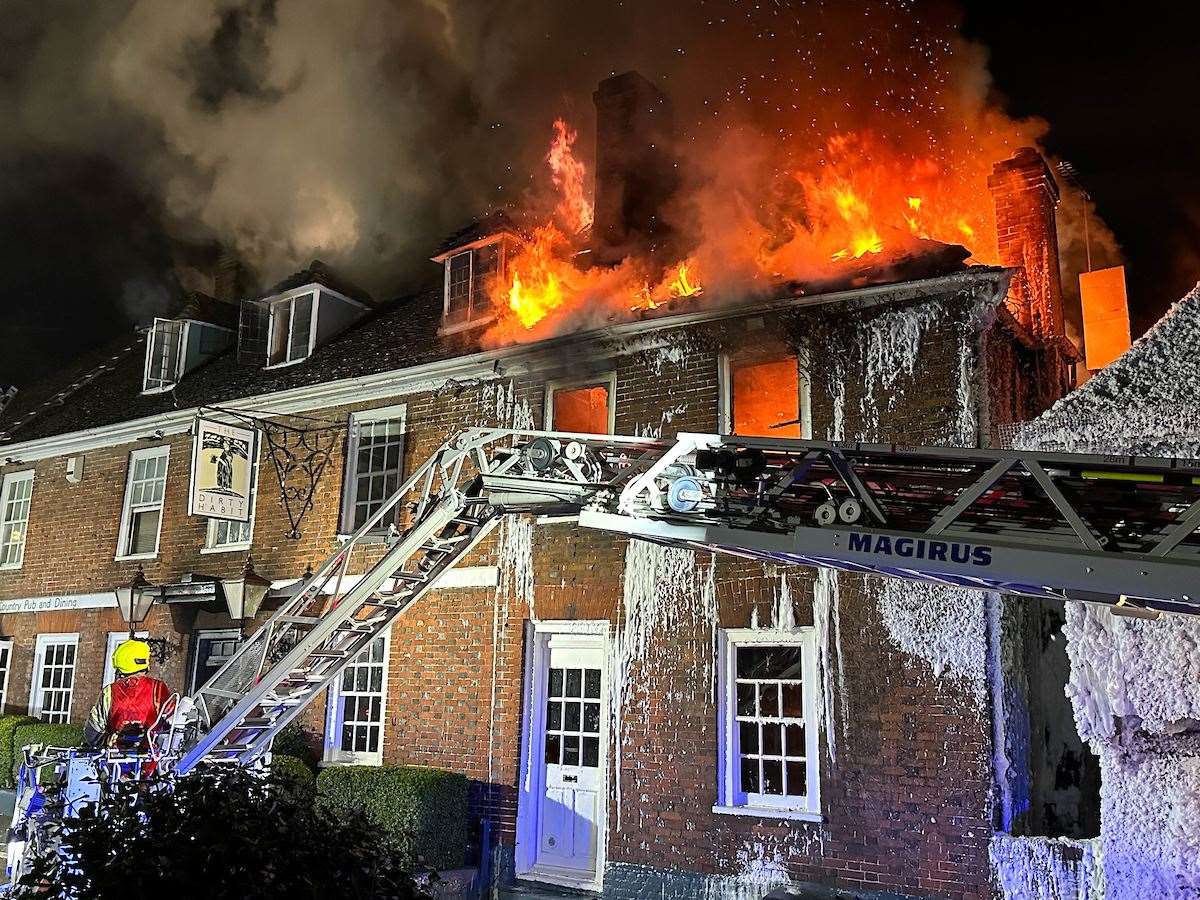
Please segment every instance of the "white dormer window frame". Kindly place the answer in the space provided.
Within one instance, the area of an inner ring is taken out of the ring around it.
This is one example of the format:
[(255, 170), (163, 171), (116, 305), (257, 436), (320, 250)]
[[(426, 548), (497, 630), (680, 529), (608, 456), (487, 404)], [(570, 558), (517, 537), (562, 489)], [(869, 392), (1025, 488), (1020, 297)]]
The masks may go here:
[[(143, 394), (157, 394), (173, 390), (186, 373), (187, 349), (192, 336), (191, 331), (193, 327), (223, 332), (237, 337), (233, 329), (207, 322), (185, 318), (171, 319), (156, 317), (152, 326), (147, 332), (145, 360), (143, 378)], [(155, 355), (155, 336), (159, 329), (168, 325), (178, 325), (178, 334), (171, 361)], [(170, 379), (152, 376), (153, 367), (160, 359), (170, 364)]]
[[(510, 234), (500, 233), (458, 247), (433, 259), (444, 265), (443, 284), (443, 324), (439, 330), (440, 334), (451, 334), (487, 325), (494, 321), (497, 316), (490, 303), (482, 314), (476, 315), (475, 308), (476, 286), (475, 282), (477, 253), (482, 248), (496, 246), (499, 257), (497, 261), (497, 272), (503, 273), (506, 267)], [(449, 322), (451, 312), (450, 308), (452, 273), (454, 261), (467, 256), (467, 317), (460, 321)]]
[[(185, 320), (169, 319), (156, 317), (146, 336), (146, 349), (143, 380), (143, 394), (153, 394), (166, 392), (174, 389), (182, 375), (184, 352), (187, 343), (189, 323)], [(167, 326), (179, 326), (174, 345), (170, 352), (174, 359), (168, 359), (165, 355), (157, 353), (155, 339), (161, 330), (165, 331)], [(161, 376), (153, 376), (154, 368), (160, 361), (164, 364)], [(169, 365), (169, 372), (165, 371)]]
[[(370, 310), (369, 306), (321, 283), (315, 281), (254, 302), (267, 306), (267, 318), (266, 355), (264, 369), (277, 369), (295, 365), (309, 358), (316, 348), (322, 299), (327, 296), (364, 310)], [(312, 304), (308, 329), (308, 339), (303, 356), (291, 357), (294, 322), (294, 302), (306, 295), (312, 295)], [(274, 345), (278, 324), (275, 310), (289, 305), (287, 341), (284, 360), (275, 363), (271, 362), (271, 349)]]
[[(272, 369), (285, 367), (302, 362), (308, 358), (314, 350), (320, 302), (320, 288), (315, 285), (309, 285), (302, 288), (295, 289), (268, 300), (267, 365), (263, 368)], [(295, 321), (295, 303), (306, 295), (310, 298), (310, 306), (307, 341), (304, 346), (304, 354), (292, 357)], [(271, 363), (271, 355), (275, 342), (281, 316), (276, 313), (285, 307), (288, 309), (287, 318), (288, 331), (284, 345), (284, 359), (276, 363)]]

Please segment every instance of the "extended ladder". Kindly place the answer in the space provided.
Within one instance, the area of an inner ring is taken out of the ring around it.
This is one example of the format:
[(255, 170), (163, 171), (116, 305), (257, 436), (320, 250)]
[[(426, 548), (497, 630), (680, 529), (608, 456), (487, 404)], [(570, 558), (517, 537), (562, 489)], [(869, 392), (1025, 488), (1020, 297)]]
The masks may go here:
[[(561, 484), (543, 483), (518, 497), (496, 498), (483, 493), (481, 476), (502, 477), (523, 457), (509, 448), (492, 446), (520, 433), (504, 430), (476, 430), (444, 445), (409, 477), (383, 505), (272, 616), (192, 698), (208, 723), (197, 742), (184, 752), (174, 770), (183, 775), (201, 761), (247, 763), (266, 751), (275, 735), (330, 684), (401, 613), (435, 585), (439, 577), (470, 552), (506, 512), (562, 506), (565, 511), (577, 511), (584, 498), (603, 489), (615, 497), (626, 480), (646, 469), (672, 445), (638, 438), (588, 439), (587, 459), (571, 467), (569, 480)], [(355, 549), (365, 558), (373, 552), (382, 553), (361, 577), (347, 572)], [(408, 525), (382, 546), (377, 538), (382, 524), (407, 515)]]
[[(209, 725), (175, 767), (182, 774), (203, 759), (248, 763), (377, 636), (479, 542), (505, 513), (577, 514), (581, 525), (695, 550), (1025, 595), (1108, 603), (1134, 610), (1200, 612), (1200, 461), (804, 441), (682, 434), (673, 442), (623, 437), (476, 429), (464, 433), (435, 452), (194, 697)], [(387, 546), (369, 543), (381, 524), (407, 511), (406, 526)], [(362, 576), (348, 575), (351, 553), (381, 553)]]

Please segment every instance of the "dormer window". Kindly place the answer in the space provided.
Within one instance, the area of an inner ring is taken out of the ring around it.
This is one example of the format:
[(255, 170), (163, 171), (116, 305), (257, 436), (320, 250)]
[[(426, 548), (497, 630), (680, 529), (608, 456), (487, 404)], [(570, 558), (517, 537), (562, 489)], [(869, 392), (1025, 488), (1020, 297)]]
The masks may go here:
[(313, 346), (313, 294), (307, 293), (297, 296), (272, 302), (270, 306), (270, 313), (268, 366), (297, 362), (308, 357)]
[(506, 257), (512, 252), (514, 238), (511, 234), (501, 233), (484, 237), (467, 244), (458, 246), (433, 258), (444, 266), (443, 316), (442, 333), (449, 333), (490, 323), (494, 317), (492, 298), (496, 283), (504, 278)]
[(143, 393), (157, 393), (172, 389), (185, 374), (226, 349), (232, 343), (233, 335), (231, 330), (214, 324), (187, 319), (168, 319), (156, 318), (147, 335)]
[(238, 361), (243, 364), (269, 368), (292, 365), (307, 359), (316, 349), (335, 337), (364, 315), (369, 306), (316, 282), (311, 282), (264, 299), (244, 301), (241, 305), (238, 339)]

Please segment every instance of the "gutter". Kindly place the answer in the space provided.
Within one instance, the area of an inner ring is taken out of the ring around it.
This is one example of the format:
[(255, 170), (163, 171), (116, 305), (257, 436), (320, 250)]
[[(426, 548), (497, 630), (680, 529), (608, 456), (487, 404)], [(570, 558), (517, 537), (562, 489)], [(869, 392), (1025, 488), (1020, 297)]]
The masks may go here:
[[(788, 296), (758, 303), (716, 306), (691, 312), (616, 324), (581, 334), (575, 333), (528, 344), (518, 344), (407, 368), (343, 379), (215, 403), (222, 407), (260, 416), (281, 416), (431, 390), (450, 380), (495, 379), (539, 371), (562, 361), (564, 349), (569, 349), (575, 362), (590, 356), (605, 357), (654, 349), (655, 345), (642, 343), (632, 348), (621, 348), (621, 343), (646, 334), (780, 310), (852, 302), (864, 307), (946, 293), (989, 282), (994, 286), (988, 301), (994, 306), (1003, 300), (1013, 269), (977, 266), (947, 276), (871, 286), (809, 296)], [(192, 407), (124, 422), (0, 446), (0, 465), (15, 465), (144, 440), (153, 441), (189, 431), (201, 407)], [(213, 419), (235, 422), (234, 418), (213, 413)]]

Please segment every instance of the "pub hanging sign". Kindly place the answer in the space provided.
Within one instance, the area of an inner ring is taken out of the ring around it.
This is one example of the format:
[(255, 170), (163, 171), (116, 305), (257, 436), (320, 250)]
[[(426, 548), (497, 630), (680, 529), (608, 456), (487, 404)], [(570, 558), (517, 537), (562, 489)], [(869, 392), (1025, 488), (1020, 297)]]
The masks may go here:
[(194, 425), (189, 502), (189, 515), (240, 522), (249, 522), (254, 486), (255, 464), (258, 453), (258, 434), (256, 429), (197, 418)]

